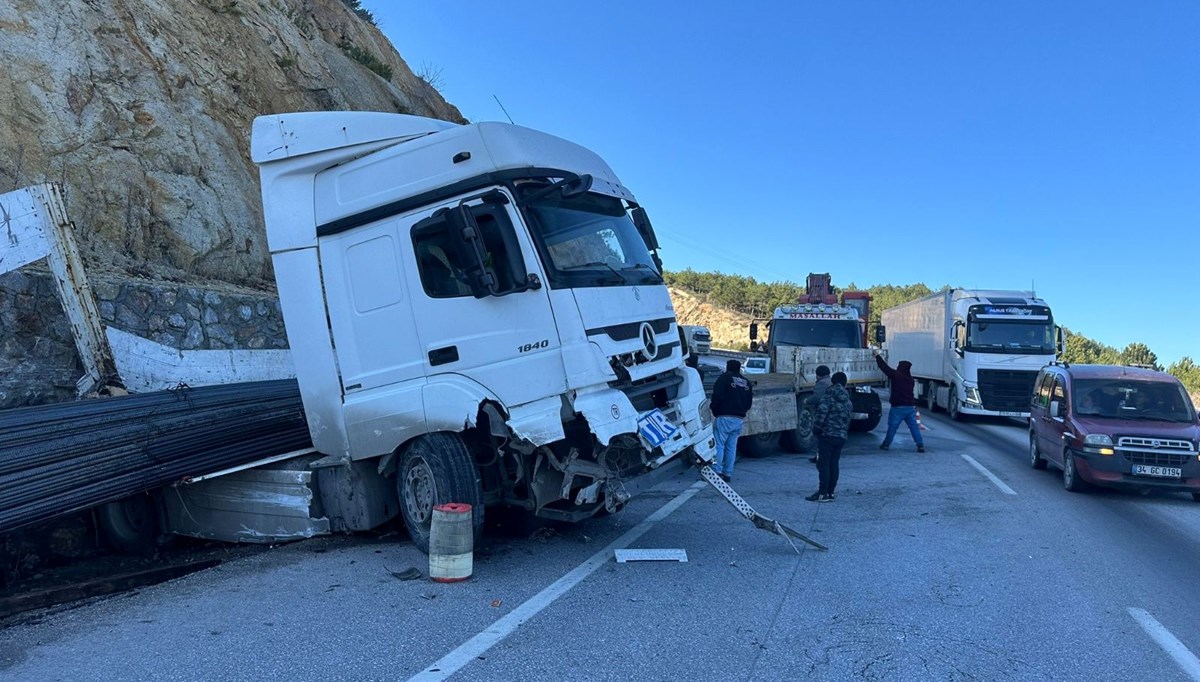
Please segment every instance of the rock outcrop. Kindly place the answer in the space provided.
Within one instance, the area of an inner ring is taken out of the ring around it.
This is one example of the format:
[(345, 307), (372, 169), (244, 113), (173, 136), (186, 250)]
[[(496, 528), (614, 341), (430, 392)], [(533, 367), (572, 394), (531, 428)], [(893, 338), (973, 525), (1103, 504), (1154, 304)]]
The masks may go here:
[(461, 122), (461, 113), (411, 70), (382, 33), (338, 0), (111, 0), (12, 0), (0, 4), (0, 98), (5, 110), (0, 119), (0, 192), (43, 181), (62, 181), (89, 272), (107, 271), (186, 282), (212, 281), (268, 289), (274, 287), (263, 227), (257, 171), (248, 159), (250, 122), (260, 114), (312, 110), (368, 110), (408, 113)]

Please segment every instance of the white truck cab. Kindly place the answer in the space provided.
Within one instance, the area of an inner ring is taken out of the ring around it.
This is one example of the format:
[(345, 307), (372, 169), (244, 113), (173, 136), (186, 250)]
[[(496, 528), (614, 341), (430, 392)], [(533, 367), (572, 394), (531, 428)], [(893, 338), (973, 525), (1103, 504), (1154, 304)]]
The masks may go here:
[(706, 355), (710, 353), (711, 349), (711, 335), (709, 330), (706, 326), (694, 325), (681, 325), (684, 337), (688, 346), (689, 351), (698, 355)]
[(538, 131), (498, 122), (464, 125), (398, 114), (330, 112), (263, 116), (254, 121), (251, 158), (260, 166), (265, 220), (283, 313), (313, 441), (335, 482), (320, 493), (337, 530), (372, 527), (399, 511), (418, 546), (427, 549), (431, 507), (448, 501), (473, 504), (477, 531), (486, 505), (520, 506), (546, 518), (576, 520), (621, 507), (630, 495), (683, 468), (688, 450), (710, 460), (711, 429), (698, 374), (684, 365), (679, 332), (656, 252), (658, 244), (645, 212), (602, 159), (583, 147)]

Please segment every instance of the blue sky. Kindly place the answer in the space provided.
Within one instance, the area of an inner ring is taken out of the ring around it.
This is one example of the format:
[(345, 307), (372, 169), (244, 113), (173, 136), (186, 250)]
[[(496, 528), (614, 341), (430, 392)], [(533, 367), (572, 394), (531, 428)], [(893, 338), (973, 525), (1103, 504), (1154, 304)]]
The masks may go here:
[(439, 74), (442, 94), (472, 121), (505, 120), (497, 96), (515, 122), (581, 143), (603, 156), (648, 209), (662, 241), (665, 266), (801, 282), (809, 271), (831, 271), (836, 285), (909, 284), (1036, 290), (1054, 309), (1057, 322), (1118, 348), (1136, 340), (1147, 343), (1165, 365), (1185, 355), (1200, 358), (1200, 2), (741, 2), (394, 2), (362, 1), (414, 71)]

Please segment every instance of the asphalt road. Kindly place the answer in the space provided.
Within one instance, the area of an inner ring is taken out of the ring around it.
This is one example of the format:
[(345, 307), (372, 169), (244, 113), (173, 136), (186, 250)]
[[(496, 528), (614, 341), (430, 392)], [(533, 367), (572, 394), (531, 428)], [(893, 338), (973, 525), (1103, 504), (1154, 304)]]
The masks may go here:
[[(850, 437), (836, 501), (825, 505), (802, 500), (816, 488), (816, 472), (806, 457), (782, 454), (737, 463), (732, 485), (757, 509), (825, 543), (831, 551), (795, 550), (783, 539), (755, 529), (690, 473), (639, 497), (621, 514), (555, 530), (491, 532), (477, 550), (474, 578), (458, 585), (398, 580), (387, 572), (428, 565), (403, 536), (322, 538), (288, 545), (139, 592), (28, 615), (0, 630), (0, 680), (393, 680), (422, 679), (491, 680), (844, 680), (1200, 680), (1200, 599), (1200, 506), (1184, 494), (1151, 496), (1107, 491), (1064, 492), (1055, 471), (1033, 471), (1026, 462), (1024, 429), (1018, 424), (949, 422), (943, 415), (923, 414), (929, 453), (917, 454), (904, 433), (887, 453), (876, 449), (882, 433)], [(688, 563), (614, 563), (613, 542), (635, 548), (683, 548)]]

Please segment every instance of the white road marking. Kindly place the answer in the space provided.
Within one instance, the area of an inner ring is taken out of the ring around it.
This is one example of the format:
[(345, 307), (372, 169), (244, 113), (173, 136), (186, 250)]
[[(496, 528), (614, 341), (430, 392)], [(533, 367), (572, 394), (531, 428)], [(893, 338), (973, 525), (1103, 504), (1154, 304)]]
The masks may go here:
[(1003, 492), (1009, 495), (1018, 495), (1015, 491), (982, 465), (969, 455), (963, 454), (960, 456), (986, 477), (993, 483)]
[(1140, 608), (1128, 607), (1127, 611), (1156, 643), (1162, 648), (1191, 679), (1200, 682), (1200, 660), (1164, 626), (1146, 611)]
[(580, 565), (498, 620), (493, 624), (411, 678), (408, 682), (422, 682), (446, 679), (503, 640), (524, 623), (532, 618), (599, 568), (609, 562), (615, 550), (624, 548), (647, 532), (656, 524), (688, 501), (708, 484), (703, 480), (693, 485)]

